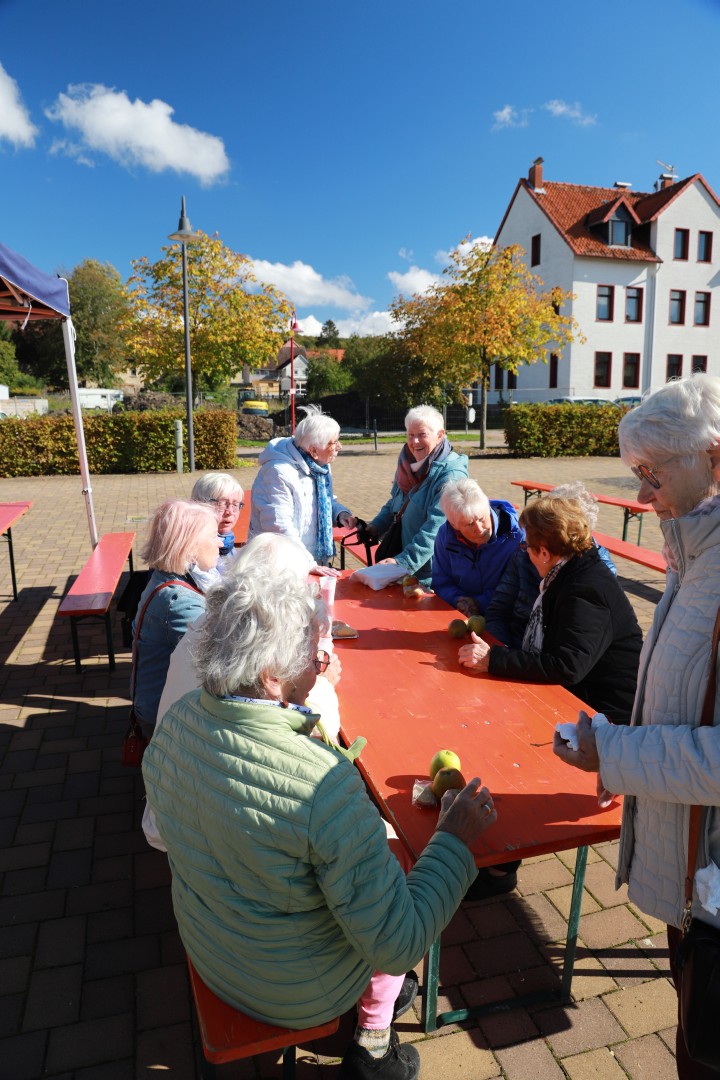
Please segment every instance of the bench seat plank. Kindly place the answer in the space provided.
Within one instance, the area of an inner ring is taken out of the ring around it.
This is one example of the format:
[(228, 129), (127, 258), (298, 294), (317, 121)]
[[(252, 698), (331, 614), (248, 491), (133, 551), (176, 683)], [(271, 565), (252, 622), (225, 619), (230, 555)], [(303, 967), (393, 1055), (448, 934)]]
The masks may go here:
[(136, 536), (135, 532), (104, 534), (58, 608), (58, 615), (65, 616), (102, 615), (108, 610)]

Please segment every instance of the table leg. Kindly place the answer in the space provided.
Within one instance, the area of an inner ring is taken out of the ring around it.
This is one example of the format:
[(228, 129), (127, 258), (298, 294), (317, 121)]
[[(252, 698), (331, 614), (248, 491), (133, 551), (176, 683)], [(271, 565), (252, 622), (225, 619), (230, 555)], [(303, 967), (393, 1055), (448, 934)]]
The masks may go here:
[(431, 945), (424, 961), (424, 992), (422, 1002), (422, 1010), (421, 1021), (423, 1030), (427, 1033), (437, 1030), (437, 1009), (440, 953), (440, 947), (441, 941), (439, 937)]
[(561, 999), (564, 1005), (569, 1002), (570, 998), (581, 906), (587, 859), (587, 846), (577, 848), (575, 869), (564, 960), (561, 988)]
[(14, 552), (12, 538), (12, 531), (9, 527), (5, 535), (9, 549), (9, 555), (13, 596), (14, 600), (18, 600), (18, 595), (16, 575), (14, 560)]
[(110, 672), (114, 671), (115, 667), (115, 657), (113, 643), (112, 621), (111, 623), (110, 611), (105, 613), (105, 621), (106, 635)]

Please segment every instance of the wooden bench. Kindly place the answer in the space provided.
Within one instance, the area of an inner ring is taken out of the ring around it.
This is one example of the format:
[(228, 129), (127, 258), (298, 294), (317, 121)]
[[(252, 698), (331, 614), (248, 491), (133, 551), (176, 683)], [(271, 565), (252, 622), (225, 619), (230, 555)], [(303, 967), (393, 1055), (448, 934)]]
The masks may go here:
[(203, 1080), (214, 1080), (216, 1073), (215, 1066), (272, 1051), (283, 1050), (283, 1080), (290, 1080), (295, 1077), (295, 1051), (297, 1045), (330, 1035), (338, 1031), (339, 1017), (310, 1029), (293, 1030), (260, 1022), (249, 1017), (221, 1000), (206, 985), (188, 957), (189, 974), (203, 1050), (201, 1069)]
[(87, 618), (102, 618), (105, 622), (110, 671), (115, 669), (115, 657), (109, 608), (127, 559), (132, 574), (133, 568), (132, 546), (136, 536), (136, 532), (122, 532), (103, 535), (61, 603), (58, 612), (59, 616), (69, 617), (76, 671), (80, 672), (81, 666), (77, 626), (80, 620)]
[(604, 546), (611, 554), (655, 570), (664, 575), (667, 569), (666, 561), (661, 554), (627, 541), (619, 539), (609, 535), (595, 532), (594, 537), (598, 544)]
[(18, 595), (12, 536), (12, 525), (32, 507), (33, 503), (29, 502), (5, 503), (0, 503), (0, 536), (8, 545), (13, 596), (14, 601), (18, 599)]
[[(643, 515), (649, 511), (650, 506), (633, 499), (628, 499), (596, 493), (592, 493), (594, 498), (601, 504), (622, 507), (624, 516), (622, 541), (627, 541), (628, 526), (631, 519), (638, 519), (638, 530), (637, 543), (640, 544)], [(524, 480), (511, 481), (512, 485), (521, 487), (524, 492), (524, 500), (526, 504), (529, 498), (553, 490), (557, 485)]]
[(357, 539), (356, 529), (338, 526), (333, 529), (333, 540), (340, 545), (340, 569), (344, 571), (346, 564), (345, 556), (347, 550), (364, 565), (367, 566), (368, 562), (367, 552), (364, 544)]

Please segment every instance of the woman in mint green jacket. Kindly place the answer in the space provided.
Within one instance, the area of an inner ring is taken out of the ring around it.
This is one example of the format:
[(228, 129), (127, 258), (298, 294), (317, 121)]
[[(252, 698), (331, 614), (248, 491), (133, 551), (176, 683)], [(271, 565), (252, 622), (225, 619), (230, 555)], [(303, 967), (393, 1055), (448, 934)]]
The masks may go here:
[(324, 609), (292, 570), (272, 577), (250, 566), (240, 579), (228, 574), (207, 596), (207, 616), (194, 657), (203, 685), (179, 700), (165, 716), (144, 756), (145, 789), (172, 867), (173, 902), (183, 944), (200, 975), (217, 995), (257, 1019), (298, 1029), (330, 1019), (358, 1003), (358, 1030), (344, 1057), (342, 1077), (364, 1080), (365, 1076), (409, 1080), (418, 1075), (418, 1055), (412, 1046), (400, 1046), (390, 1023), (404, 973), (417, 963), (451, 918), (477, 871), (468, 847), (496, 817), (489, 792), (475, 778), (441, 817), (434, 835), (407, 878), (389, 848), (385, 825), (367, 796), (359, 772), (341, 752), (308, 735), (319, 718), (300, 704), (329, 657), (318, 654), (318, 636)]

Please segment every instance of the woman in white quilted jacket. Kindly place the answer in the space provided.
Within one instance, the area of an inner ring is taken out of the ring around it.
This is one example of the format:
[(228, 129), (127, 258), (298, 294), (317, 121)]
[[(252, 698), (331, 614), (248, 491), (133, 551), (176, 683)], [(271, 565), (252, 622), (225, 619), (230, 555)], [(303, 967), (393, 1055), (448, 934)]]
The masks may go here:
[[(716, 705), (713, 725), (699, 726), (710, 666), (711, 640), (720, 597), (720, 378), (699, 373), (663, 386), (622, 418), (619, 429), (621, 457), (640, 481), (638, 500), (651, 506), (661, 523), (668, 566), (666, 587), (642, 652), (631, 727), (604, 725), (594, 728), (583, 713), (578, 724), (578, 751), (573, 751), (556, 733), (554, 750), (567, 764), (598, 773), (598, 793), (602, 806), (614, 793), (625, 795), (616, 887), (627, 882), (629, 899), (643, 912), (666, 923), (672, 975), (677, 987), (675, 955), (681, 936), (687, 866), (689, 806), (699, 804), (703, 809), (693, 891), (692, 916), (720, 930), (720, 912), (703, 886), (720, 886), (720, 714)], [(691, 1058), (678, 1026), (676, 1061), (680, 1080), (712, 1080), (719, 1072)]]

